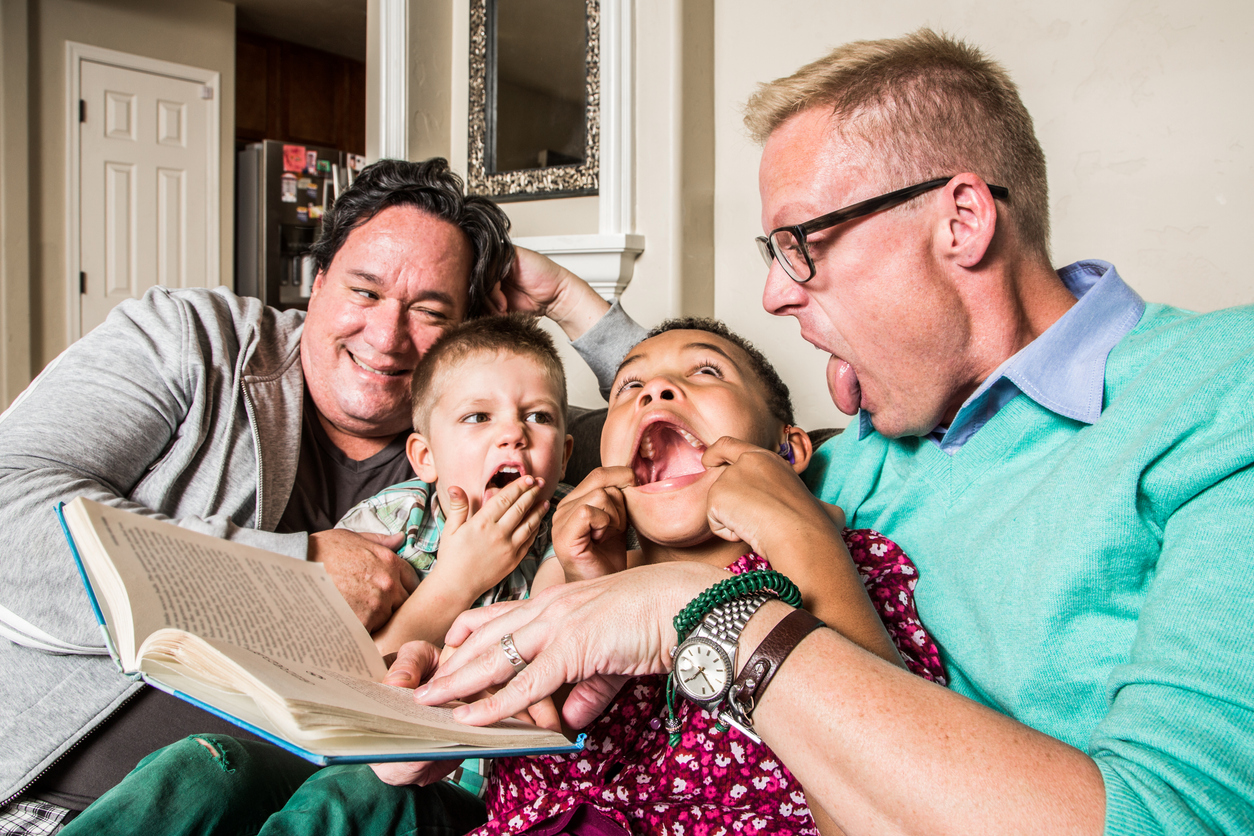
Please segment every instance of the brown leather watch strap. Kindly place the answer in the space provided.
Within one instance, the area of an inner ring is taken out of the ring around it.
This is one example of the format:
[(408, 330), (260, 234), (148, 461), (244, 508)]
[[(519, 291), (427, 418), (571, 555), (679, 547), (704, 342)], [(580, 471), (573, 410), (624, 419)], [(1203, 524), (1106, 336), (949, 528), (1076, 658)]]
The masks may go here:
[(823, 622), (804, 609), (797, 609), (780, 621), (754, 651), (734, 682), (729, 693), (729, 700), (739, 714), (742, 721), (749, 721), (750, 717), (766, 688), (785, 659), (806, 636), (818, 627), (825, 626)]

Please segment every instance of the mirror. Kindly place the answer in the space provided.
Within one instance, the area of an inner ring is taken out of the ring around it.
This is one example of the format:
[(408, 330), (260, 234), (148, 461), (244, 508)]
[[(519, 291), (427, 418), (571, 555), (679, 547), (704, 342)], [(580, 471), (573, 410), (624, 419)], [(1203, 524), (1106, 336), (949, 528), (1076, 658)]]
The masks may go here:
[(597, 194), (599, 169), (599, 0), (471, 0), (471, 21), (468, 191), (504, 201)]

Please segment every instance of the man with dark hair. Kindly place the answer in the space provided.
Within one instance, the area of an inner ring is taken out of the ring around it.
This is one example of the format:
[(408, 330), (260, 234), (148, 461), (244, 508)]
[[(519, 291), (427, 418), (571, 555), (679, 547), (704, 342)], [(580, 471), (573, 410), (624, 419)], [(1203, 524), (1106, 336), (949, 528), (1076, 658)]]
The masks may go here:
[(65, 816), (65, 809), (80, 809), (121, 778), (143, 755), (190, 733), (224, 729), (214, 718), (120, 676), (107, 654), (52, 508), (79, 495), (178, 522), (181, 526), (323, 564), (367, 629), (383, 624), (417, 582), (411, 568), (394, 553), (391, 539), (329, 529), (354, 503), (412, 475), (403, 449), (410, 422), (410, 378), (421, 356), (447, 327), (508, 305), (549, 314), (575, 339), (609, 307), (592, 290), (532, 253), (520, 252), (516, 268), (505, 215), (486, 198), (468, 196), (443, 159), (420, 163), (386, 160), (367, 168), (328, 213), (315, 251), (318, 270), (307, 312), (279, 311), (221, 289), (173, 291), (159, 287), (117, 308), (104, 323), (58, 357), (14, 403), (0, 424), (0, 632), (8, 641), (0, 642), (0, 800), (12, 814), (14, 798), (30, 803), (30, 816)]
[(420, 163), (384, 159), (368, 167), (325, 216), (320, 237), (311, 249), (319, 273), (327, 273), (336, 254), (344, 245), (350, 234), (388, 207), (409, 206), (455, 225), (464, 233), (473, 254), (468, 301), (468, 319), (480, 316), (488, 311), (488, 294), (507, 274), (513, 261), (513, 248), (507, 237), (508, 220), (496, 205), (486, 198), (464, 195), (460, 179), (450, 171), (447, 162), (439, 157)]

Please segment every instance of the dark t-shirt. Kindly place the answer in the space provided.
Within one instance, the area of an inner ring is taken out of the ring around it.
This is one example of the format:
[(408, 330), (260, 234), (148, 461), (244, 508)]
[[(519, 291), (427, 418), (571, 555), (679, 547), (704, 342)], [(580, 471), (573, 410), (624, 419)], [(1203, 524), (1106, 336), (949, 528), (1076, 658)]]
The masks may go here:
[(282, 533), (304, 531), (315, 532), (331, 529), (355, 504), (387, 487), (413, 478), (414, 474), (404, 452), (409, 432), (402, 432), (377, 454), (360, 461), (349, 459), (328, 437), (310, 402), (307, 398), (303, 416), (302, 435), (295, 484), (287, 506), (275, 530)]
[[(258, 738), (238, 727), (165, 693), (146, 687), (86, 737), (33, 785), (28, 795), (79, 812), (123, 778), (149, 753), (194, 734), (219, 734), (254, 740)], [(362, 461), (351, 460), (330, 441), (307, 397), (305, 404), (297, 472), (292, 494), (276, 530), (280, 532), (316, 532), (331, 528), (353, 505), (389, 486), (414, 477), (404, 451), (408, 432), (401, 433), (380, 452)]]

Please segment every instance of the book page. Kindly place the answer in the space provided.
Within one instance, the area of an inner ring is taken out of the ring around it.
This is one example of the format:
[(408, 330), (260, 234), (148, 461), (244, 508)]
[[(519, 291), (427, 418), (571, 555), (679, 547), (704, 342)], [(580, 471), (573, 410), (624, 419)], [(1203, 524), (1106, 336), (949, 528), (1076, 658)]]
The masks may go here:
[(268, 721), (287, 739), (313, 749), (319, 740), (352, 735), (413, 738), (424, 748), (436, 748), (440, 741), (485, 746), (527, 748), (568, 745), (564, 736), (512, 719), (485, 726), (469, 726), (453, 720), (449, 707), (430, 707), (414, 702), (413, 691), (308, 665), (298, 666), (230, 645), (166, 631), (154, 635), (145, 649), (143, 667), (155, 679), (167, 678), (168, 671), (187, 675), (182, 685), (193, 696), (211, 704), (230, 691), (247, 692)]
[[(81, 499), (72, 504), (83, 503), (98, 545), (117, 566), (133, 605), (143, 600), (144, 607), (133, 606), (134, 635), (141, 638), (163, 628), (175, 628), (206, 639), (226, 642), (289, 661), (371, 679), (381, 679), (387, 671), (376, 648), (322, 566), (182, 529), (173, 524)], [(103, 559), (84, 547), (73, 517), (68, 518), (85, 561)]]
[[(326, 733), (313, 740), (288, 741), (310, 753), (326, 757), (349, 757), (376, 762), (452, 759), (481, 756), (487, 751), (494, 756), (513, 754), (534, 754), (557, 751), (570, 751), (573, 747), (565, 738), (552, 744), (546, 740), (533, 741), (537, 744), (518, 748), (520, 740), (501, 747), (488, 742), (478, 745), (426, 739), (420, 734), (412, 737), (371, 734), (354, 730), (340, 734)], [(288, 740), (283, 731), (268, 720), (247, 697), (239, 694), (207, 691), (203, 683), (159, 664), (146, 662), (153, 666), (153, 673), (145, 677), (151, 685), (169, 693), (191, 696), (225, 713), (226, 719), (235, 721), (251, 731), (264, 733)]]

